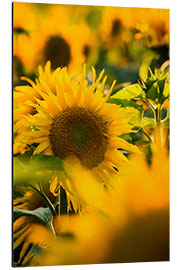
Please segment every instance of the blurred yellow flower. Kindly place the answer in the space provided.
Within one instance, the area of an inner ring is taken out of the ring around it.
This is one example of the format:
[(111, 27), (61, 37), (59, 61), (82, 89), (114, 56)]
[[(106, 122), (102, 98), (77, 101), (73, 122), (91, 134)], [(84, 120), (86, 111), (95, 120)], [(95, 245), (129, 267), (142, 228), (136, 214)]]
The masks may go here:
[(67, 220), (66, 216), (61, 218), (62, 224), (62, 230), (60, 235), (46, 248), (36, 257), (37, 263), (42, 266), (59, 265), (95, 264), (104, 263), (119, 263), (136, 262), (169, 261), (169, 221), (168, 208), (163, 208), (158, 210), (150, 211), (146, 215), (132, 218), (126, 226), (116, 225), (102, 218), (98, 218), (92, 215), (86, 216), (70, 216)]
[(154, 150), (151, 167), (148, 165), (144, 155), (131, 155), (129, 164), (125, 168), (121, 170), (121, 183), (117, 186), (116, 190), (118, 194), (125, 203), (127, 208), (133, 213), (137, 214), (141, 214), (145, 213), (150, 210), (155, 210), (164, 207), (168, 206), (169, 202), (169, 158), (167, 150), (162, 148), (158, 148), (154, 146)]
[(133, 35), (132, 33), (135, 26), (136, 20), (136, 8), (114, 7), (104, 7), (102, 10), (102, 23), (99, 28), (98, 32), (99, 38), (101, 41), (102, 47), (106, 48), (107, 52), (107, 62), (109, 62), (119, 66), (126, 66), (132, 61), (131, 57), (133, 44)]
[(36, 26), (37, 18), (37, 12), (36, 5), (33, 3), (28, 3), (14, 2), (13, 5), (13, 27), (16, 34), (20, 33), (24, 31), (26, 32), (27, 31), (28, 33), (35, 30)]
[[(121, 171), (119, 176), (114, 179), (115, 183), (110, 196), (98, 188), (95, 195), (95, 180), (87, 181), (87, 185), (85, 188), (84, 174), (80, 175), (82, 173), (77, 170), (77, 178), (82, 179), (79, 183), (79, 189), (86, 198), (87, 195), (90, 205), (93, 203), (99, 206), (103, 203), (104, 214), (100, 210), (98, 214), (94, 212), (81, 216), (78, 215), (60, 218), (60, 234), (37, 258), (39, 265), (89, 264), (90, 263), (108, 263), (131, 262), (165, 261), (169, 260), (169, 157), (166, 148), (153, 145), (153, 154), (151, 167), (148, 165), (144, 154), (136, 154), (131, 156), (130, 161)], [(75, 173), (72, 168), (71, 173)], [(104, 215), (105, 212), (109, 214)]]
[(135, 15), (132, 8), (116, 7), (104, 7), (103, 11), (102, 20), (103, 18), (102, 23), (100, 27), (101, 34), (101, 38), (103, 39), (105, 43), (109, 44), (109, 45), (112, 49), (114, 46), (119, 47), (123, 46), (123, 44), (129, 42), (130, 40), (130, 34), (129, 29), (134, 23), (134, 17)]
[[(73, 53), (76, 57), (77, 60), (76, 71), (80, 71), (81, 70), (81, 66), (80, 64), (85, 63), (87, 63), (89, 67), (90, 66), (91, 66), (96, 62), (97, 58), (97, 51), (99, 42), (96, 36), (96, 32), (89, 27), (84, 23), (80, 23), (82, 24), (74, 24), (70, 26), (67, 30), (73, 41)], [(79, 62), (79, 70), (78, 67), (78, 61)]]
[[(36, 62), (37, 47), (33, 42), (32, 35), (28, 35), (24, 33), (17, 35), (14, 35), (13, 40), (13, 60), (14, 74), (16, 77), (14, 83), (21, 76), (28, 73), (35, 71), (34, 69)], [(18, 72), (18, 65), (21, 65), (19, 64), (23, 65), (23, 69)]]
[(61, 234), (57, 237), (55, 241), (52, 241), (48, 248), (37, 257), (38, 264), (43, 266), (50, 265), (58, 265), (85, 264), (90, 263), (92, 264), (101, 261), (105, 251), (108, 249), (110, 234), (105, 234), (108, 232), (103, 228), (109, 225), (108, 221), (102, 220), (93, 215), (79, 216), (76, 215), (68, 217), (63, 216), (60, 218), (62, 227)]
[(149, 45), (154, 46), (166, 44), (169, 44), (169, 10), (167, 9), (159, 9), (141, 8), (137, 10), (137, 19), (135, 27), (139, 32), (135, 34), (135, 38), (139, 39), (143, 39), (146, 44)]
[[(95, 41), (91, 33), (89, 28), (85, 24), (79, 25), (70, 25), (70, 7), (63, 5), (51, 5), (49, 9), (40, 20), (37, 29), (30, 35), (32, 49), (30, 53), (33, 54), (33, 58), (34, 68), (39, 64), (44, 65), (48, 60), (51, 61), (51, 65), (54, 70), (58, 67), (62, 67), (66, 66), (69, 72), (77, 73), (81, 68), (81, 64), (92, 54), (93, 50), (93, 45)], [(26, 54), (30, 56), (28, 50)]]
[[(16, 35), (14, 29), (14, 42), (13, 46), (14, 66), (14, 79), (17, 80), (19, 75), (21, 75), (32, 73), (36, 73), (38, 64), (44, 64), (50, 59), (52, 67), (54, 70), (58, 67), (67, 66), (69, 71), (76, 72), (81, 68), (81, 63), (85, 60), (88, 53), (92, 52), (92, 44), (93, 38), (90, 39), (90, 29), (84, 25), (76, 28), (76, 30), (69, 25), (71, 7), (64, 5), (48, 5), (45, 9), (38, 13), (38, 8), (33, 12), (34, 16), (36, 15), (35, 27), (28, 33), (24, 32)], [(22, 71), (18, 72), (19, 62), (23, 65), (23, 74)], [(80, 31), (84, 31), (85, 38), (83, 46), (82, 35), (80, 35)], [(16, 16), (18, 17), (20, 6), (16, 6), (18, 11)], [(77, 37), (76, 35), (76, 31), (78, 28)], [(13, 27), (16, 27), (15, 22)]]

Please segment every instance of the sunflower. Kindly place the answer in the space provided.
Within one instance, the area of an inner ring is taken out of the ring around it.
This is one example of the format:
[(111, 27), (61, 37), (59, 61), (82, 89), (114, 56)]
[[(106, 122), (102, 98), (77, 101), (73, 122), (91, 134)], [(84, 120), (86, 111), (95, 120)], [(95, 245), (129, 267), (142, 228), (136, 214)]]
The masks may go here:
[(167, 44), (169, 44), (169, 10), (167, 9), (159, 9), (141, 8), (137, 13), (137, 17), (135, 27), (138, 31), (135, 35), (135, 38), (140, 39), (141, 39), (149, 46), (157, 46)]
[(33, 67), (34, 67), (34, 58), (36, 47), (34, 47), (32, 43), (31, 35), (35, 30), (36, 32), (37, 24), (37, 11), (36, 6), (35, 4), (27, 3), (15, 3), (17, 2), (13, 3), (13, 73), (14, 83), (18, 82), (20, 75), (25, 74), (31, 72)]
[[(86, 25), (85, 23), (80, 23), (82, 24), (74, 24), (70, 26), (68, 30), (69, 34), (74, 41), (75, 41), (73, 45), (74, 47), (74, 51), (73, 53), (75, 54), (77, 59), (78, 59), (79, 63), (86, 63), (91, 66), (96, 62), (97, 58), (98, 39), (97, 39), (95, 31)], [(82, 34), (83, 32), (83, 36)]]
[[(106, 173), (116, 173), (124, 162), (127, 162), (127, 158), (117, 149), (124, 149), (130, 151), (139, 151), (137, 147), (128, 143), (118, 136), (124, 133), (133, 132), (133, 126), (129, 123), (134, 111), (118, 107), (117, 105), (106, 103), (112, 91), (115, 82), (114, 81), (107, 95), (103, 97), (103, 90), (107, 77), (107, 75), (100, 84), (104, 71), (102, 71), (96, 80), (96, 71), (92, 68), (93, 78), (93, 82), (91, 86), (87, 87), (85, 66), (80, 76), (69, 78), (66, 68), (59, 68), (52, 72), (51, 71), (50, 61), (46, 63), (45, 72), (40, 65), (39, 70), (39, 78), (35, 83), (28, 78), (24, 78), (30, 83), (32, 88), (36, 90), (43, 99), (43, 100), (36, 98), (37, 104), (29, 100), (26, 104), (35, 108), (37, 113), (33, 115), (27, 115), (23, 121), (23, 126), (27, 128), (36, 127), (30, 131), (24, 132), (18, 137), (19, 142), (28, 144), (39, 143), (34, 153), (41, 153), (49, 155), (54, 155), (65, 161), (74, 157), (78, 159), (83, 167), (90, 171), (94, 175), (106, 181)], [(25, 86), (19, 86), (23, 90)]]
[(32, 38), (32, 34), (27, 35), (26, 33), (22, 33), (18, 35), (14, 35), (13, 40), (13, 68), (14, 74), (12, 75), (15, 75), (14, 82), (16, 82), (19, 77), (25, 74), (32, 73), (33, 73), (36, 61), (36, 56), (38, 48), (39, 47), (35, 46), (34, 41)]
[(26, 3), (14, 2), (13, 5), (13, 29), (15, 33), (19, 34), (23, 32), (28, 32), (28, 33), (35, 30), (36, 27), (37, 13), (36, 5), (33, 3)]
[(31, 34), (32, 46), (34, 49), (35, 47), (34, 54), (35, 59), (34, 63), (36, 68), (38, 64), (44, 65), (48, 60), (51, 61), (51, 65), (53, 70), (60, 66), (62, 67), (66, 66), (69, 71), (76, 72), (80, 67), (82, 63), (83, 59), (81, 55), (77, 51), (78, 40), (74, 36), (73, 30), (71, 28), (69, 20), (69, 15), (70, 9), (66, 6), (62, 5), (52, 5), (40, 20), (36, 31)]
[[(77, 66), (81, 64), (76, 51), (77, 51), (74, 45), (75, 39), (71, 37), (69, 26), (69, 14), (70, 10), (68, 6), (60, 5), (47, 5), (36, 8), (34, 13), (38, 19), (34, 21), (34, 27), (29, 31), (25, 31), (17, 35), (15, 35), (16, 20), (14, 20), (14, 42), (13, 46), (14, 66), (14, 80), (16, 81), (19, 75), (26, 74), (36, 73), (38, 64), (45, 64), (47, 60), (51, 60), (52, 68), (55, 69), (59, 66), (67, 66), (71, 70), (75, 71), (77, 68)], [(18, 14), (19, 6), (17, 6), (14, 12)]]
[[(28, 216), (24, 215), (19, 217), (15, 219), (13, 226), (13, 234), (14, 240), (13, 249), (19, 248), (21, 249), (18, 260), (17, 265), (25, 265), (30, 262), (34, 255), (33, 252), (33, 247), (38, 246), (45, 247), (54, 239), (54, 235), (44, 223), (37, 218), (33, 216)], [(30, 188), (20, 187), (16, 189), (23, 193), (23, 197), (18, 198), (14, 200), (13, 204), (15, 209), (32, 210), (42, 207), (45, 209), (47, 207), (45, 203), (37, 192)], [(50, 187), (54, 181), (52, 181), (51, 184), (47, 182), (42, 183), (43, 190), (46, 195), (53, 203), (56, 197), (54, 193), (50, 192)]]
[[(23, 126), (23, 119), (25, 119), (27, 114), (31, 114), (32, 115), (36, 113), (36, 109), (32, 106), (28, 104), (26, 104), (27, 101), (31, 101), (36, 104), (36, 98), (41, 99), (42, 101), (43, 97), (34, 88), (29, 86), (30, 85), (24, 85), (23, 87), (20, 86), (16, 86), (14, 90), (13, 96), (14, 108), (13, 116), (14, 124), (13, 131), (16, 135), (14, 142), (14, 154), (18, 153), (19, 152), (24, 152), (27, 148), (27, 146), (21, 142), (18, 138), (19, 135), (26, 131), (31, 130), (31, 128)], [(49, 84), (52, 89), (53, 89), (54, 79), (54, 75), (56, 76), (56, 72), (53, 73), (55, 74), (49, 78)], [(49, 71), (45, 69), (44, 74), (41, 76), (47, 76)], [(23, 81), (24, 77), (22, 77)]]
[(126, 43), (130, 41), (130, 36), (128, 30), (128, 28), (132, 26), (134, 24), (134, 20), (133, 13), (132, 14), (133, 9), (129, 8), (117, 7), (104, 7), (103, 11), (103, 15), (102, 17), (103, 19), (102, 24), (100, 28), (101, 34), (102, 32), (101, 36), (104, 41), (110, 48), (116, 46), (120, 46), (124, 43)]
[(23, 88), (18, 86), (15, 87), (13, 94), (14, 109), (13, 114), (13, 122), (14, 120), (13, 132), (15, 136), (14, 139), (14, 146), (13, 153), (15, 154), (20, 153), (22, 154), (29, 149), (26, 144), (24, 144), (20, 141), (18, 141), (18, 137), (21, 133), (31, 130), (27, 127), (23, 126), (22, 121), (23, 123), (23, 120), (26, 116), (26, 114), (35, 114), (36, 112), (35, 108), (31, 106), (26, 104), (26, 101), (29, 100), (36, 103), (35, 98), (43, 99), (42, 98), (38, 92), (28, 85), (24, 85), (24, 87)]
[(103, 45), (107, 50), (107, 59), (111, 64), (112, 62), (121, 66), (127, 65), (127, 63), (129, 63), (127, 52), (129, 44), (131, 44), (132, 40), (132, 35), (130, 29), (134, 23), (135, 17), (134, 19), (133, 9), (129, 8), (113, 7), (104, 7), (102, 10), (102, 23), (100, 26), (98, 31), (99, 37)]

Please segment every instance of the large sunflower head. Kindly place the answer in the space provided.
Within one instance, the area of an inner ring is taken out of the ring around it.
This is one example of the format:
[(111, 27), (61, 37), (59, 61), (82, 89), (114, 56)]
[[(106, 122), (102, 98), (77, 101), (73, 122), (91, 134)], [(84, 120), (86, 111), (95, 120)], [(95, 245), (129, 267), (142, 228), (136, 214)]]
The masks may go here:
[[(38, 113), (27, 116), (24, 125), (31, 127), (32, 125), (36, 127), (36, 131), (32, 130), (22, 136), (22, 140), (30, 144), (34, 142), (40, 143), (36, 150), (36, 153), (52, 154), (64, 160), (75, 155), (80, 161), (82, 165), (88, 169), (97, 169), (98, 166), (103, 166), (108, 169), (119, 168), (119, 164), (127, 158), (117, 148), (137, 151), (137, 148), (117, 136), (131, 131), (133, 126), (129, 124), (132, 114), (127, 110), (119, 108), (117, 105), (106, 103), (116, 82), (114, 82), (106, 96), (103, 96), (103, 89), (107, 78), (106, 76), (100, 84), (104, 71), (102, 71), (96, 81), (95, 69), (92, 69), (93, 75), (93, 81), (92, 85), (87, 87), (85, 67), (80, 77), (69, 78), (66, 68), (59, 69), (51, 73), (50, 62), (47, 62), (44, 72), (40, 66), (39, 70), (40, 74), (39, 78), (35, 83), (28, 79), (26, 80), (31, 83), (31, 87), (35, 89), (43, 99), (43, 101), (35, 97), (36, 103), (30, 101), (25, 102), (35, 108)], [(20, 86), (19, 89), (24, 87), (26, 86)]]
[[(107, 77), (101, 81), (104, 71), (102, 71), (96, 80), (96, 71), (92, 68), (93, 80), (91, 85), (87, 86), (85, 66), (81, 75), (74, 77), (69, 77), (66, 68), (59, 68), (52, 72), (50, 62), (47, 62), (45, 69), (39, 68), (39, 77), (34, 84), (32, 80), (27, 79), (33, 89), (37, 91), (42, 99), (35, 98), (36, 102), (30, 101), (25, 102), (36, 109), (36, 114), (32, 115), (28, 114), (21, 122), (29, 131), (21, 133), (18, 138), (19, 142), (24, 143), (29, 145), (35, 143), (39, 144), (34, 153), (38, 153), (54, 155), (67, 162), (78, 159), (82, 167), (87, 170), (97, 178), (106, 183), (108, 180), (107, 174), (111, 172), (115, 175), (119, 171), (122, 163), (127, 162), (127, 159), (120, 150), (138, 151), (137, 147), (128, 143), (118, 136), (132, 131), (133, 126), (129, 123), (133, 113), (131, 110), (125, 109), (113, 104), (106, 103), (114, 86), (115, 81), (105, 97), (103, 90)], [(25, 86), (20, 86), (23, 90)]]

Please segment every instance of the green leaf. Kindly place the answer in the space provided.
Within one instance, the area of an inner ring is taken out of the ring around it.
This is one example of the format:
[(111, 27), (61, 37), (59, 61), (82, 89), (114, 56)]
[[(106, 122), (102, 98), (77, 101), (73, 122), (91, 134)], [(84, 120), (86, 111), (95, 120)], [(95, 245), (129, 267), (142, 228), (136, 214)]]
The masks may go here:
[(41, 175), (42, 173), (43, 175), (43, 181), (49, 180), (48, 179), (50, 172), (64, 171), (63, 165), (63, 161), (57, 157), (53, 156), (43, 155), (38, 154), (28, 157), (27, 155), (15, 157), (13, 160), (13, 176), (14, 184), (31, 184), (37, 186), (35, 185), (39, 182)]
[(163, 94), (164, 97), (168, 98), (170, 91), (170, 87), (168, 83), (165, 83)]
[(132, 142), (132, 138), (130, 134), (128, 133), (124, 133), (126, 134), (119, 135), (119, 137), (125, 140), (130, 143), (134, 143)]
[(18, 157), (15, 157), (13, 160), (13, 179), (14, 187), (17, 184), (23, 183), (28, 184), (28, 183), (35, 184), (37, 182), (36, 178), (35, 173), (30, 170), (28, 170), (27, 166), (26, 168), (26, 164), (21, 162)]
[(45, 208), (41, 207), (39, 208), (38, 208), (34, 210), (27, 210), (14, 208), (13, 210), (14, 214), (15, 214), (20, 217), (23, 216), (29, 216), (33, 217), (37, 219), (43, 223), (48, 226), (49, 223), (51, 222), (52, 216), (51, 212), (49, 208)]
[(166, 83), (168, 73), (167, 73), (163, 76), (162, 77), (159, 81), (158, 79), (159, 94), (162, 95), (165, 87), (165, 81)]
[(143, 110), (143, 106), (141, 105), (139, 105), (133, 100), (120, 99), (116, 98), (109, 98), (107, 101), (107, 103), (119, 105), (123, 107), (132, 107), (139, 110)]
[(142, 120), (142, 125), (143, 127), (147, 127), (154, 128), (155, 126), (155, 120), (152, 118), (143, 117)]
[(129, 82), (126, 82), (122, 83), (117, 83), (119, 84), (115, 83), (117, 84), (115, 85), (110, 96), (112, 96), (116, 93), (122, 89), (127, 87), (131, 85), (131, 83)]
[(152, 63), (153, 59), (156, 59), (157, 58), (156, 54), (152, 51), (147, 51), (145, 57), (144, 55), (142, 63), (139, 69), (139, 75), (142, 80), (145, 80), (147, 78), (149, 70), (150, 64)]
[(157, 97), (157, 94), (158, 82), (155, 82), (149, 89), (146, 93), (146, 98), (150, 99), (154, 101)]
[(63, 163), (61, 159), (57, 157), (48, 155), (46, 155), (37, 154), (32, 156), (31, 161), (32, 169), (36, 171), (53, 170), (58, 171), (62, 171), (64, 170), (63, 165)]
[(169, 85), (168, 83), (169, 73), (162, 74), (158, 72), (158, 70), (155, 71), (156, 76), (152, 74), (151, 75), (151, 76), (144, 81), (145, 89), (144, 89), (146, 93), (146, 98), (150, 99), (156, 102), (156, 103), (163, 104), (164, 101), (168, 98), (169, 94)]
[(148, 76), (143, 82), (143, 83), (145, 87), (145, 90), (144, 88), (145, 92), (146, 92), (150, 89), (157, 80), (155, 76), (152, 72), (150, 68), (149, 67)]
[(142, 91), (143, 91), (140, 85), (138, 84), (134, 84), (132, 85), (127, 87), (121, 90), (115, 94), (114, 93), (113, 98), (124, 99), (132, 99), (140, 95), (141, 93), (142, 95)]
[(139, 128), (141, 127), (141, 121), (142, 115), (142, 111), (136, 110), (135, 114), (133, 115), (130, 121), (130, 125), (131, 124)]

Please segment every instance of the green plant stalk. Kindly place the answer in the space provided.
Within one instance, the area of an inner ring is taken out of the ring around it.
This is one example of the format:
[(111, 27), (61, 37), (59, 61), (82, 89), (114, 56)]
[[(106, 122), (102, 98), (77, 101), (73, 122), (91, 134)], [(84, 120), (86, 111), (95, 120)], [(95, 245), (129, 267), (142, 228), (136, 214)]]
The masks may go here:
[(157, 104), (157, 108), (155, 110), (155, 118), (157, 126), (160, 126), (161, 122), (161, 105), (159, 104)]
[(154, 114), (156, 109), (155, 107), (148, 99), (144, 98), (141, 100), (144, 101), (150, 108), (153, 112)]
[(57, 214), (54, 206), (44, 192), (42, 188), (41, 182), (39, 182), (40, 192), (42, 193), (42, 197), (43, 197), (46, 204), (50, 209), (51, 212), (53, 216), (56, 216)]
[(141, 99), (148, 105), (153, 112), (155, 121), (156, 121), (156, 125), (159, 126), (160, 126), (161, 122), (161, 104), (158, 103), (157, 106), (154, 106), (150, 101), (145, 98)]
[(157, 142), (161, 144), (159, 145), (163, 145), (163, 140), (162, 127), (161, 122), (162, 124), (161, 119), (161, 103), (160, 105), (158, 102), (157, 107), (155, 111), (155, 113), (156, 127), (158, 134), (159, 138), (159, 142)]
[(51, 222), (47, 225), (49, 225), (49, 229), (55, 236), (56, 234), (56, 232), (52, 223), (52, 219)]
[(60, 186), (58, 193), (59, 202), (58, 207), (58, 213), (60, 216), (60, 208), (61, 204), (60, 206), (61, 195), (61, 191), (60, 193), (61, 188)]
[(66, 192), (60, 185), (60, 215), (65, 214), (67, 215), (68, 210), (67, 201), (67, 197)]
[(44, 201), (47, 206), (47, 208), (48, 206), (51, 212), (54, 217), (57, 215), (56, 211), (53, 205), (49, 199), (43, 191), (41, 185), (40, 186), (40, 190), (39, 190), (35, 187), (32, 185), (28, 185), (35, 190), (41, 197)]
[(151, 143), (152, 143), (151, 137), (148, 135), (149, 134), (145, 132), (143, 128), (141, 128), (141, 130), (148, 139), (150, 144)]
[(141, 114), (141, 120), (140, 121), (141, 125), (140, 130), (148, 139), (150, 144), (152, 142), (151, 137), (147, 134), (149, 133), (146, 133), (142, 126), (142, 121), (144, 114), (144, 109)]

